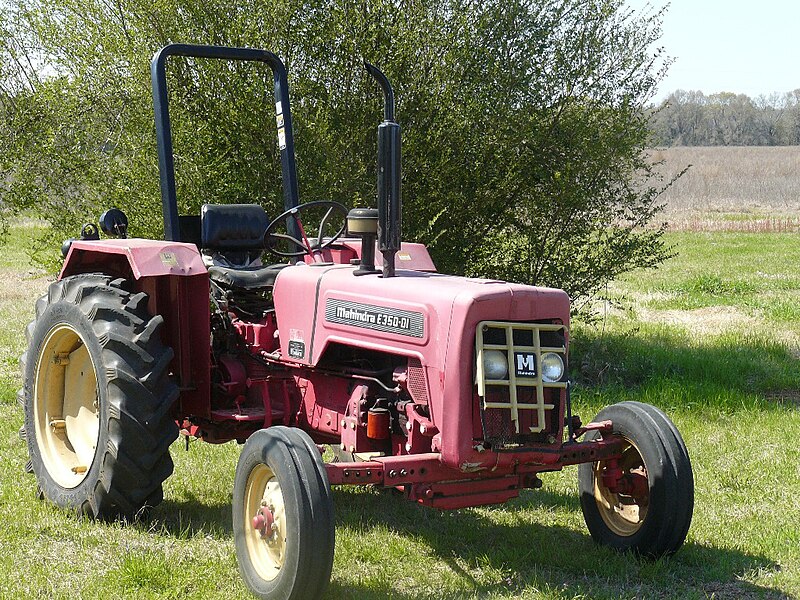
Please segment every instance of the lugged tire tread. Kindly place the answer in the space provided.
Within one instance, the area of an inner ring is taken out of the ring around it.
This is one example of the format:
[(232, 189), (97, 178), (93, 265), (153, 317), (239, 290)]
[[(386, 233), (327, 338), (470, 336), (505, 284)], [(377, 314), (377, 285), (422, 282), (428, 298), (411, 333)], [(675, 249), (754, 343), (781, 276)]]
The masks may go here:
[[(123, 409), (118, 419), (121, 431), (128, 435), (139, 434), (138, 438), (133, 441), (137, 443), (128, 445), (137, 456), (137, 462), (143, 466), (150, 467), (163, 454), (164, 448), (168, 448), (174, 440), (170, 439), (172, 435), (165, 435), (164, 431), (170, 433), (164, 421), (154, 421), (155, 427), (139, 422), (134, 415)], [(163, 431), (160, 435), (159, 430)]]
[(167, 369), (174, 356), (172, 350), (170, 349), (161, 353), (160, 356), (154, 357), (153, 366), (150, 372), (142, 377), (141, 381), (146, 384), (151, 382), (157, 385), (160, 374)]
[[(170, 417), (170, 408), (180, 392), (169, 378), (168, 368), (173, 356), (172, 349), (163, 346), (159, 331), (164, 319), (159, 316), (151, 317), (147, 311), (147, 295), (142, 292), (132, 293), (126, 290), (128, 281), (99, 274), (80, 274), (54, 282), (36, 304), (37, 320), (42, 317), (50, 304), (65, 301), (74, 304), (89, 320), (101, 347), (101, 357), (97, 369), (106, 373), (106, 385), (108, 444), (95, 459), (101, 461), (102, 469), (87, 497), (71, 505), (78, 513), (97, 518), (137, 517), (144, 507), (152, 507), (163, 499), (162, 482), (172, 474), (174, 467), (168, 448), (178, 436), (178, 426)], [(35, 320), (29, 326), (31, 337), (35, 329)]]
[(30, 344), (33, 334), (33, 329), (34, 331), (36, 321), (32, 319), (27, 325), (25, 330), (26, 344)]
[(112, 332), (106, 332), (99, 337), (100, 345), (107, 349), (116, 353), (122, 358), (128, 361), (133, 359), (145, 362), (153, 360), (153, 356), (144, 348), (136, 344), (131, 344), (129, 339), (123, 338), (119, 334)]
[(157, 336), (152, 335), (160, 328), (163, 323), (163, 317), (159, 315), (154, 316), (136, 336), (135, 343), (140, 344), (146, 347), (150, 344), (152, 339)]
[[(46, 307), (49, 303), (48, 298), (48, 294), (43, 294), (36, 300), (35, 305), (35, 312), (36, 318), (40, 317)], [(31, 325), (35, 325), (35, 320), (28, 324)]]
[(126, 303), (126, 309), (130, 310), (134, 312), (147, 309), (147, 305), (149, 298), (147, 294), (143, 292), (139, 292), (134, 294), (129, 297)]

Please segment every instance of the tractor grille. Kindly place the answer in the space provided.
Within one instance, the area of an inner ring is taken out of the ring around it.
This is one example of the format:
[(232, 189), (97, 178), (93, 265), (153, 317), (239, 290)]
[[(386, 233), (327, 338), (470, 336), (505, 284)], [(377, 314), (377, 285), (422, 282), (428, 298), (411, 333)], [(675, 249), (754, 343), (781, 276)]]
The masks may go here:
[(407, 370), (408, 376), (408, 388), (411, 396), (415, 403), (426, 405), (428, 404), (428, 393), (425, 372), (418, 358), (409, 358)]
[[(559, 324), (484, 321), (478, 324), (476, 335), (476, 355), (477, 359), (476, 382), (481, 404), (481, 417), (485, 442), (495, 449), (511, 449), (544, 442), (560, 428), (559, 422), (561, 389), (566, 388), (566, 327)], [(542, 379), (542, 355), (550, 352), (558, 354), (564, 362), (565, 372), (560, 381), (550, 382)], [(505, 359), (505, 375), (498, 379), (498, 373), (489, 373), (484, 367), (484, 354), (490, 350), (497, 363)]]

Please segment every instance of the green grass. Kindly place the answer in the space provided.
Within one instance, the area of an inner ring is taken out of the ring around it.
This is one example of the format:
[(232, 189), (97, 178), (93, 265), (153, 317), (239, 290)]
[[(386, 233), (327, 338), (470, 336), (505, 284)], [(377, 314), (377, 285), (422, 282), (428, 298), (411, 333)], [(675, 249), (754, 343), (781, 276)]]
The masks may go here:
[[(586, 530), (579, 506), (575, 468), (544, 476), (544, 489), (527, 492), (504, 506), (441, 512), (413, 505), (387, 491), (343, 486), (334, 490), (337, 529), (336, 558), (328, 598), (546, 598), (780, 598), (800, 596), (800, 449), (795, 440), (800, 429), (800, 372), (797, 355), (800, 301), (800, 247), (789, 235), (671, 234), (679, 256), (654, 273), (630, 275), (616, 287), (630, 302), (633, 310), (613, 312), (597, 327), (575, 326), (571, 359), (575, 410), (587, 421), (606, 404), (631, 399), (654, 403), (671, 414), (687, 442), (696, 477), (696, 508), (686, 545), (674, 556), (651, 563), (594, 546)], [(131, 525), (80, 520), (37, 499), (34, 477), (23, 473), (27, 450), (16, 434), (23, 417), (13, 397), (20, 382), (11, 370), (24, 346), (22, 331), (44, 279), (33, 279), (24, 293), (7, 294), (0, 303), (3, 376), (0, 380), (0, 458), (4, 467), (0, 488), (0, 598), (249, 598), (238, 575), (230, 524), (232, 480), (239, 449), (235, 444), (174, 446), (175, 473), (165, 484), (165, 501), (144, 521)], [(5, 259), (0, 269), (7, 277), (24, 270), (17, 261)], [(18, 234), (11, 255), (27, 237)]]
[(656, 271), (647, 275), (629, 274), (618, 284), (620, 292), (642, 296), (641, 307), (658, 310), (690, 310), (719, 306), (734, 307), (747, 315), (762, 318), (769, 322), (780, 321), (800, 330), (797, 325), (798, 307), (800, 303), (800, 245), (796, 234), (784, 233), (706, 233), (668, 233), (666, 240), (680, 250), (680, 258), (669, 261)]

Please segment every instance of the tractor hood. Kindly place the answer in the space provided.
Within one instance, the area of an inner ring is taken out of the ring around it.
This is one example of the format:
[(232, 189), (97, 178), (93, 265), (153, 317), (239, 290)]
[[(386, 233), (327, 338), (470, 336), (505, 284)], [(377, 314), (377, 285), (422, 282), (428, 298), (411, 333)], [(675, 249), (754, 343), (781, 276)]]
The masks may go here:
[(569, 297), (561, 290), (513, 284), (500, 281), (467, 278), (399, 269), (395, 277), (385, 279), (377, 275), (355, 276), (351, 265), (297, 265), (280, 271), (274, 289), (275, 310), (282, 335), (280, 342), (283, 358), (297, 363), (315, 365), (330, 344), (335, 343), (419, 358), (425, 367), (444, 371), (447, 351), (455, 339), (474, 338), (474, 327), (482, 320), (520, 321), (558, 320), (568, 325)]

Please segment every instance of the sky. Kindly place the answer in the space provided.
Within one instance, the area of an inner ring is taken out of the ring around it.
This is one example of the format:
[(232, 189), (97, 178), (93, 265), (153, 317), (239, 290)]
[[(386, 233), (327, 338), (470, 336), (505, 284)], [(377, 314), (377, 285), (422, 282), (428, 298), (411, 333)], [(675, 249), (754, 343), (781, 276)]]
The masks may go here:
[[(707, 94), (722, 92), (744, 93), (751, 97), (791, 91), (800, 87), (800, 0), (761, 0), (757, 2), (746, 2), (739, 0), (672, 0), (663, 19), (661, 44), (667, 54), (675, 59), (666, 77), (659, 86), (654, 100), (659, 101), (677, 89), (699, 90)], [(667, 4), (666, 0), (627, 0), (627, 4), (636, 11), (645, 8), (657, 9)]]

